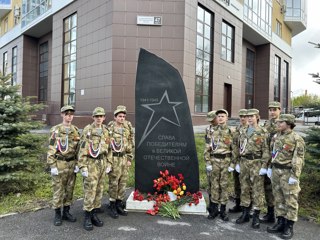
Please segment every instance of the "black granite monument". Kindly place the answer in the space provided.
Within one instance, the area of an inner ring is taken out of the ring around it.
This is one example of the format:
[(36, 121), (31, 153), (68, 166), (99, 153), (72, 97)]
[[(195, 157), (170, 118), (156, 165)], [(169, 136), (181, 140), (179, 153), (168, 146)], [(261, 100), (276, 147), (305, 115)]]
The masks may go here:
[(178, 71), (167, 62), (155, 55), (143, 49), (140, 50), (136, 79), (135, 98), (136, 113), (135, 116), (135, 139), (136, 143), (135, 156), (135, 188), (142, 192), (154, 193), (153, 180), (159, 177), (159, 171), (168, 169), (171, 174), (176, 175), (181, 172), (185, 178), (184, 182), (187, 184), (187, 191), (194, 192), (199, 191), (199, 171), (192, 122), (184, 84)]

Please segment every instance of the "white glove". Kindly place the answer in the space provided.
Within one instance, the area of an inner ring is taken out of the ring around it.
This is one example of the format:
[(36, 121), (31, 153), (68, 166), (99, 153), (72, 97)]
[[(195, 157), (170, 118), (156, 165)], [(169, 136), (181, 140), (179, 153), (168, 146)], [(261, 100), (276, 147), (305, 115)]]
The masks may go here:
[(239, 173), (240, 173), (240, 165), (238, 164), (236, 164), (235, 170)]
[(74, 169), (74, 173), (78, 173), (79, 171), (79, 167), (76, 165)]
[(107, 167), (106, 169), (106, 173), (107, 175), (110, 171), (111, 173), (111, 167)]
[(206, 165), (206, 170), (207, 172), (211, 172), (213, 170), (212, 165), (208, 165), (210, 164)]
[(58, 173), (58, 170), (55, 166), (54, 168), (51, 168), (51, 174), (52, 176), (56, 176), (60, 173)]
[(290, 177), (289, 177), (288, 184), (291, 185), (295, 184), (299, 181), (294, 178)]
[(229, 166), (228, 168), (228, 172), (233, 172), (234, 170), (235, 169)]
[(259, 172), (259, 175), (266, 175), (267, 173), (267, 169), (265, 168), (261, 168)]
[(267, 171), (267, 175), (271, 180), (272, 174), (272, 169), (270, 168), (269, 167)]
[(82, 173), (81, 171), (81, 175), (84, 177), (88, 177), (88, 172), (87, 171), (83, 171)]

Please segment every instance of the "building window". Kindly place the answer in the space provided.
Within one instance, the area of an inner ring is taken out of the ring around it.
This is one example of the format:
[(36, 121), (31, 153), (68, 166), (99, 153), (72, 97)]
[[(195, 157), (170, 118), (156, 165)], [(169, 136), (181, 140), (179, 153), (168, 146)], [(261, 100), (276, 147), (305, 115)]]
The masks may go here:
[(289, 108), (288, 103), (289, 96), (288, 92), (288, 88), (289, 70), (289, 63), (285, 61), (284, 60), (283, 73), (284, 73), (283, 76), (281, 85), (282, 93), (282, 108), (286, 113), (289, 111), (288, 106)]
[(255, 53), (249, 49), (247, 49), (246, 62), (246, 76), (245, 95), (245, 108), (249, 109), (254, 107), (253, 106), (254, 88), (254, 71), (255, 57)]
[(77, 23), (77, 15), (76, 13), (64, 19), (64, 29), (63, 50), (64, 48), (63, 55), (63, 99), (62, 101), (63, 105), (69, 104), (71, 105), (75, 105), (75, 98), (76, 68), (76, 61), (77, 55), (76, 57)]
[(48, 42), (44, 42), (46, 43), (41, 44), (39, 48), (39, 60), (40, 58), (39, 65), (39, 101), (43, 102), (47, 101), (47, 97), (48, 79), (48, 61), (49, 59)]
[(5, 77), (7, 70), (8, 60), (8, 56), (7, 52), (4, 52), (3, 55), (3, 61), (2, 65), (3, 63), (2, 70), (3, 74)]
[(280, 88), (281, 72), (280, 73), (281, 67), (281, 61), (280, 57), (276, 56), (275, 57), (275, 62), (274, 79), (274, 101), (279, 101), (280, 103)]
[(272, 26), (272, 0), (244, 0), (244, 19), (248, 22), (255, 26), (271, 37), (272, 31), (271, 24)]
[(17, 47), (13, 47), (15, 48), (12, 48), (12, 64), (11, 69), (12, 67), (11, 71), (12, 75), (11, 82), (12, 80), (12, 85), (16, 85), (17, 83)]
[(280, 37), (282, 37), (282, 25), (277, 19), (276, 21), (276, 34)]
[(234, 62), (234, 27), (227, 23), (228, 22), (223, 21), (222, 23), (222, 27), (221, 46), (221, 58), (229, 62)]
[(211, 107), (211, 103), (212, 101), (211, 97), (212, 75), (212, 64), (213, 40), (213, 24), (212, 26), (213, 18), (213, 14), (209, 12), (200, 6), (198, 6), (197, 21), (197, 36), (196, 45), (197, 43), (196, 52), (196, 65), (195, 88), (195, 112), (208, 112)]
[(50, 9), (51, 9), (52, 4), (52, 0), (22, 0), (22, 18), (21, 23), (22, 21), (22, 27), (26, 26), (27, 25), (33, 21), (35, 19), (42, 15)]

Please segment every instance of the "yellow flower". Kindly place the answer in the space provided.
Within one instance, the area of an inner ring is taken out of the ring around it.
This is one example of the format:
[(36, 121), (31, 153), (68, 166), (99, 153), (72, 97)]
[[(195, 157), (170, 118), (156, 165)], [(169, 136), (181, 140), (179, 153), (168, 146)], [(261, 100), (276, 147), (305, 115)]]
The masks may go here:
[(186, 190), (186, 186), (185, 185), (181, 188), (184, 190)]
[(184, 193), (184, 191), (181, 191), (180, 193), (181, 197)]
[(177, 194), (177, 190), (174, 190), (173, 192), (176, 196)]
[(181, 192), (181, 188), (179, 187), (177, 190), (178, 194), (179, 193)]

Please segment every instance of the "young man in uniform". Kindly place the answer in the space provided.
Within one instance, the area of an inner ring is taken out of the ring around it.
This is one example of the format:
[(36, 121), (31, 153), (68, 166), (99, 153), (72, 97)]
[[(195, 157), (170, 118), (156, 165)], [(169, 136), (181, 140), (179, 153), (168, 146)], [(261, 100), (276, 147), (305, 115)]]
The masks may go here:
[[(276, 121), (279, 117), (281, 112), (281, 106), (280, 102), (279, 102), (274, 101), (269, 103), (268, 107), (269, 115), (270, 119), (269, 120), (265, 122), (264, 127), (267, 131), (269, 135), (268, 138), (268, 144), (270, 148), (270, 143), (273, 136), (276, 134), (277, 130), (277, 126)], [(260, 219), (261, 222), (266, 223), (274, 223), (275, 221), (274, 206), (274, 197), (272, 191), (272, 186), (270, 178), (266, 175), (264, 177), (264, 184), (265, 198), (267, 206), (267, 214)], [(268, 166), (268, 170), (270, 173), (271, 169), (270, 166)]]
[(211, 135), (210, 136), (210, 142), (207, 147), (206, 151), (210, 153), (210, 160), (206, 162), (207, 169), (210, 173), (211, 186), (210, 193), (211, 193), (209, 214), (208, 219), (214, 219), (219, 213), (219, 203), (220, 205), (220, 216), (223, 221), (228, 221), (229, 219), (226, 213), (226, 205), (229, 198), (227, 189), (228, 187), (229, 172), (232, 172), (234, 169), (234, 165), (231, 154), (232, 153), (233, 135), (231, 129), (227, 125), (228, 116), (228, 112), (224, 109), (216, 110), (217, 121), (218, 125), (214, 127)]
[(126, 216), (128, 212), (125, 210), (125, 206), (123, 202), (125, 197), (125, 190), (128, 177), (129, 168), (133, 159), (134, 138), (133, 133), (132, 126), (130, 122), (125, 120), (127, 111), (125, 106), (119, 105), (114, 112), (114, 121), (108, 124), (108, 131), (110, 136), (110, 140), (112, 164), (111, 170), (108, 174), (109, 178), (109, 201), (110, 203), (108, 207), (109, 215), (113, 218), (118, 218), (119, 215)]
[[(234, 188), (234, 192), (235, 196), (234, 195), (235, 202), (235, 206), (229, 210), (230, 213), (234, 213), (241, 212), (242, 210), (240, 204), (241, 189), (239, 176), (240, 172), (240, 168), (239, 164), (237, 164), (235, 170), (237, 171), (233, 171)], [(234, 143), (237, 144), (238, 142), (238, 138), (241, 132), (245, 130), (248, 124), (247, 121), (247, 109), (240, 109), (238, 113), (239, 115), (240, 123), (236, 128), (233, 139)]]
[(304, 163), (305, 145), (304, 141), (301, 136), (300, 136), (292, 130), (295, 126), (295, 116), (290, 114), (282, 114), (277, 120), (277, 125), (278, 133), (274, 135), (271, 142), (272, 152), (272, 159), (271, 163), (272, 167), (272, 172), (268, 175), (271, 177), (273, 192), (275, 199), (275, 210), (277, 218), (277, 223), (272, 227), (268, 227), (267, 231), (271, 233), (281, 233), (280, 237), (283, 239), (291, 239), (293, 236), (293, 228), (294, 222), (296, 222), (298, 218), (298, 196), (300, 191), (299, 180)]
[(252, 222), (252, 227), (256, 229), (260, 227), (259, 215), (260, 211), (264, 204), (263, 176), (267, 171), (267, 165), (270, 160), (270, 154), (267, 140), (268, 136), (266, 130), (258, 125), (259, 117), (259, 110), (255, 109), (250, 109), (247, 111), (248, 121), (248, 128), (239, 135), (238, 144), (235, 144), (235, 150), (234, 154), (239, 156), (235, 158), (240, 160), (240, 170), (241, 198), (242, 214), (236, 221), (236, 223), (241, 224), (249, 221), (250, 205), (252, 201), (252, 205), (254, 212)]
[[(53, 198), (52, 205), (55, 211), (54, 225), (59, 227), (62, 223), (62, 219), (71, 222), (75, 222), (76, 218), (71, 215), (69, 211), (72, 200), (76, 177), (76, 173), (78, 170), (76, 158), (76, 151), (79, 140), (79, 132), (77, 127), (72, 124), (75, 110), (73, 106), (68, 105), (61, 108), (62, 123), (52, 127), (50, 131), (49, 148), (47, 155), (47, 162), (50, 167), (51, 171), (53, 190)], [(63, 207), (63, 213), (61, 217), (61, 207)]]
[(83, 209), (85, 212), (84, 229), (89, 231), (93, 229), (93, 225), (99, 227), (103, 226), (103, 222), (98, 218), (97, 213), (101, 206), (101, 201), (103, 194), (104, 185), (106, 173), (111, 170), (111, 157), (107, 155), (110, 154), (109, 145), (110, 140), (107, 128), (103, 123), (105, 119), (105, 110), (101, 107), (96, 107), (93, 112), (93, 123), (86, 126), (83, 131), (81, 137), (81, 143), (78, 159), (78, 164), (83, 178), (84, 198)]

